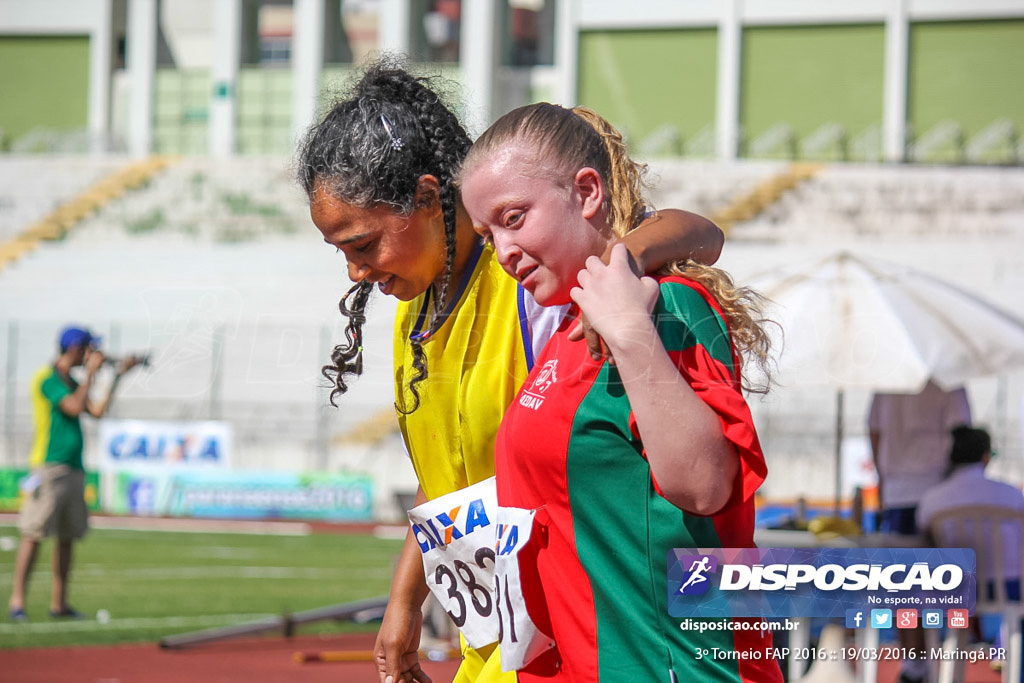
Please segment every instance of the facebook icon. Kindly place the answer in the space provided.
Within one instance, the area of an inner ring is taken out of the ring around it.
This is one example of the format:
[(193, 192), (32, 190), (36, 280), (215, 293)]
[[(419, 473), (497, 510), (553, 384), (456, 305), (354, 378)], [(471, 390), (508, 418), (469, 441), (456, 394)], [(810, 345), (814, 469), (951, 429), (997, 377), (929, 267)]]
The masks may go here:
[(859, 628), (865, 625), (865, 611), (856, 609), (846, 609), (846, 628)]

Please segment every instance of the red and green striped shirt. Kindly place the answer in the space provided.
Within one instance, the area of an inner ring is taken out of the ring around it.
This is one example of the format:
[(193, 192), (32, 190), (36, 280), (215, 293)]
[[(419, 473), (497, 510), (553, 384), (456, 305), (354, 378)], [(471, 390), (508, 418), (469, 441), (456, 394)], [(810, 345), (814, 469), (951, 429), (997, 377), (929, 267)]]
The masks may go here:
[(557, 647), (520, 670), (521, 681), (556, 678), (575, 682), (670, 681), (673, 672), (678, 681), (782, 681), (779, 665), (772, 660), (696, 660), (696, 647), (728, 650), (771, 647), (771, 637), (752, 630), (681, 631), (679, 621), (667, 614), (667, 554), (674, 547), (753, 547), (753, 493), (765, 478), (766, 468), (751, 416), (739, 387), (738, 364), (722, 314), (705, 289), (691, 281), (675, 276), (660, 278), (661, 293), (653, 315), (664, 346), (698, 395), (719, 414), (726, 437), (736, 445), (742, 466), (731, 501), (721, 512), (706, 518), (681, 511), (661, 496), (645, 456), (626, 394), (614, 366), (591, 358), (584, 343), (567, 341), (571, 315), (545, 348), (501, 424), (496, 451), (498, 502), (504, 506), (537, 509), (536, 582), (524, 577), (527, 606), (534, 621), (553, 636)]

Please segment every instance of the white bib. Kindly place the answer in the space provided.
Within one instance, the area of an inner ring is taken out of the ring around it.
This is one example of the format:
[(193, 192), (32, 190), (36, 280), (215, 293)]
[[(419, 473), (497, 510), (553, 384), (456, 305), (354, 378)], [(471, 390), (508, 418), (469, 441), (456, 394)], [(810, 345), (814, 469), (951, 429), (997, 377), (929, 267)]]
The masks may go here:
[(478, 483), (419, 505), (408, 513), (416, 539), (420, 545), (427, 585), (460, 630), (471, 648), (481, 648), (498, 640), (499, 622), (494, 607), (495, 527), (491, 520), (497, 510), (495, 480), (491, 477)]
[[(519, 553), (530, 541), (536, 511), (517, 508), (501, 507), (496, 511), (495, 574), (495, 603), (500, 622), (499, 627), (499, 642), (502, 671), (518, 670), (555, 645), (554, 640), (538, 628), (528, 612), (523, 591)], [(536, 567), (526, 567), (525, 571), (536, 571)]]

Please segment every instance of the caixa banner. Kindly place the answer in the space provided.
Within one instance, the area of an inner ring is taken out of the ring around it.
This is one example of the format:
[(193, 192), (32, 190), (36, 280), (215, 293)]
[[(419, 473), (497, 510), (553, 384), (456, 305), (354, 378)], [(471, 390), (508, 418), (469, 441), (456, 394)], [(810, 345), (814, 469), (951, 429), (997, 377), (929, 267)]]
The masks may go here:
[(697, 548), (677, 549), (668, 552), (667, 609), (672, 617), (844, 617), (847, 609), (914, 608), (975, 609), (976, 554), (971, 549), (933, 548)]
[(168, 467), (179, 469), (229, 469), (233, 442), (233, 431), (229, 423), (218, 421), (104, 420), (99, 427), (101, 469), (107, 471), (135, 468)]

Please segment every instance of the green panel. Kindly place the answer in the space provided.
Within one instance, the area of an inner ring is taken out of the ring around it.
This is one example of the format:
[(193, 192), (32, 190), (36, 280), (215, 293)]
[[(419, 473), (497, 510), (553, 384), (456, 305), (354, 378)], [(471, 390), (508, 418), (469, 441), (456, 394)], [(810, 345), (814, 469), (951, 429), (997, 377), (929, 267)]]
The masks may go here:
[(765, 27), (748, 28), (743, 31), (740, 121), (746, 146), (767, 130), (779, 124), (789, 125), (799, 142), (826, 124), (838, 123), (849, 137), (855, 137), (870, 127), (880, 126), (883, 110), (885, 35), (881, 24), (798, 27)]
[(969, 138), (999, 119), (1011, 120), (1019, 135), (1024, 129), (1024, 20), (1003, 21), (929, 23), (915, 24), (911, 26), (908, 101), (908, 118), (914, 131), (924, 133), (943, 121), (950, 120), (958, 122)]
[(86, 36), (13, 37), (0, 35), (0, 128), (7, 140), (18, 137), (34, 128), (42, 128), (65, 131), (86, 128), (88, 119), (89, 57), (89, 40)]
[(667, 144), (661, 151), (672, 152), (672, 130), (681, 137), (684, 146), (702, 129), (714, 125), (717, 75), (717, 30), (598, 31), (582, 32), (580, 37), (579, 78), (579, 102), (598, 111), (624, 132), (639, 150), (652, 149), (659, 138)]
[(185, 70), (175, 69), (157, 69), (154, 87), (154, 152), (164, 154), (206, 154), (208, 145), (208, 123), (212, 84), (209, 71), (204, 69)]
[(244, 68), (240, 71), (237, 92), (237, 151), (241, 154), (291, 154), (294, 150), (292, 126), (292, 71), (288, 69), (258, 68)]
[[(21, 481), (29, 476), (31, 471), (27, 468), (0, 468), (0, 511), (15, 512), (19, 510), (26, 494), (20, 488)], [(88, 509), (99, 512), (101, 499), (99, 491), (100, 481), (98, 473), (94, 471), (87, 471), (85, 475), (85, 497)]]

